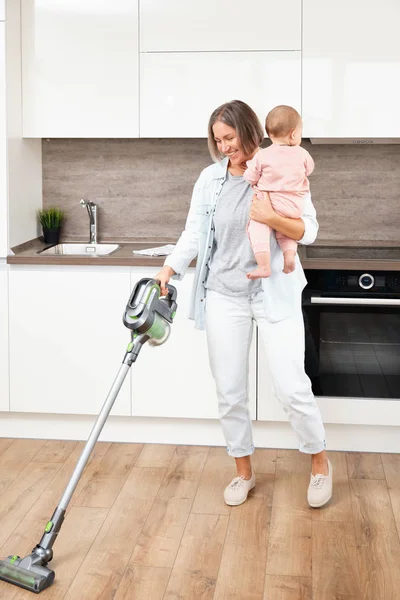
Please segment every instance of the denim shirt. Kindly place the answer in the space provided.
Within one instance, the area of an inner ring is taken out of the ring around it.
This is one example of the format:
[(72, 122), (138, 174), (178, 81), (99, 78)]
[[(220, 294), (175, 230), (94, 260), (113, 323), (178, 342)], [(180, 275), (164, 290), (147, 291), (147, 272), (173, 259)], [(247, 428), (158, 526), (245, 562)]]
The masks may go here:
[[(207, 279), (214, 238), (213, 216), (218, 198), (226, 179), (229, 158), (225, 158), (220, 162), (211, 165), (202, 171), (194, 187), (191, 203), (185, 227), (173, 251), (167, 258), (164, 264), (172, 268), (176, 274), (173, 279), (181, 280), (190, 264), (197, 255), (197, 263), (189, 310), (189, 318), (194, 320), (196, 329), (204, 329), (206, 294), (205, 283)], [(296, 254), (296, 269), (290, 274), (283, 273), (283, 254), (272, 231), (271, 236), (271, 276), (262, 280), (266, 319), (272, 323), (294, 316), (301, 306), (301, 293), (307, 282), (299, 259)], [(304, 211), (302, 217), (305, 227), (303, 238), (298, 242), (302, 244), (312, 244), (318, 233), (318, 223), (316, 219), (316, 212), (309, 195), (305, 197)]]

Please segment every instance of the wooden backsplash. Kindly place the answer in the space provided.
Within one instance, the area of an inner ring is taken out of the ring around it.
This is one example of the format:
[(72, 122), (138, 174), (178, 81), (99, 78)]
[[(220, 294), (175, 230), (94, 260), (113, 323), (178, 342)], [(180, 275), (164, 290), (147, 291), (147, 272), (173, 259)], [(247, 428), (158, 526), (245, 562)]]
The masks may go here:
[[(146, 139), (134, 140), (112, 139), (56, 139), (43, 142), (43, 207), (58, 206), (66, 211), (64, 235), (72, 239), (85, 239), (88, 235), (88, 217), (79, 204), (81, 196), (98, 204), (100, 239), (121, 239), (139, 238), (176, 239), (184, 226), (193, 186), (201, 170), (211, 163), (205, 139)], [(400, 242), (400, 145), (311, 145), (307, 140), (302, 144), (313, 156), (316, 166), (310, 178), (312, 195), (320, 224), (319, 241), (335, 243), (344, 240), (380, 241), (389, 239)]]

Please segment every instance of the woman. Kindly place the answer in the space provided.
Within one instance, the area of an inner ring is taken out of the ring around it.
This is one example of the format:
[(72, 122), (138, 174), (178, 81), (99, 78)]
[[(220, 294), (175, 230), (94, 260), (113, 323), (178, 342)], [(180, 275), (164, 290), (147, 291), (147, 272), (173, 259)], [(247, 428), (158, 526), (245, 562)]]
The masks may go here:
[(254, 111), (245, 103), (236, 100), (218, 107), (209, 118), (208, 142), (211, 155), (216, 162), (203, 171), (195, 185), (185, 228), (173, 251), (156, 277), (160, 280), (163, 293), (170, 278), (181, 279), (190, 263), (197, 255), (197, 264), (190, 313), (198, 329), (206, 329), (210, 366), (216, 385), (221, 423), (229, 454), (236, 460), (237, 475), (223, 492), (227, 505), (239, 505), (247, 499), (248, 492), (256, 485), (250, 457), (254, 451), (251, 422), (248, 407), (248, 361), (254, 319), (257, 323), (260, 337), (265, 346), (275, 391), (298, 437), (300, 451), (311, 455), (312, 467), (308, 496), (309, 506), (320, 507), (327, 503), (332, 496), (332, 468), (325, 451), (325, 434), (320, 413), (311, 390), (310, 381), (304, 370), (304, 325), (301, 307), (301, 294), (306, 282), (300, 262), (296, 258), (296, 269), (290, 274), (283, 274), (283, 254), (276, 241), (275, 236), (271, 236), (271, 275), (268, 279), (249, 280), (245, 274), (257, 267), (246, 232), (249, 213), (252, 219), (268, 224), (271, 228), (303, 244), (310, 244), (315, 240), (318, 228), (315, 211), (310, 196), (306, 198), (304, 214), (301, 219), (284, 218), (273, 211), (267, 193), (264, 200), (257, 199), (242, 176), (247, 163), (259, 149), (264, 137), (262, 128)]

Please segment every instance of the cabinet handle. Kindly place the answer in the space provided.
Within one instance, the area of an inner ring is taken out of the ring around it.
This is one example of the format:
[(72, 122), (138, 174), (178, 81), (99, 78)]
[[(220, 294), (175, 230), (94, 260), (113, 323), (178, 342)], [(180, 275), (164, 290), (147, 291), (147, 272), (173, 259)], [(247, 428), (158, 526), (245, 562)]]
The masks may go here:
[(340, 305), (363, 306), (400, 306), (400, 299), (380, 298), (347, 298), (325, 297), (321, 297), (311, 296), (311, 304), (328, 305)]

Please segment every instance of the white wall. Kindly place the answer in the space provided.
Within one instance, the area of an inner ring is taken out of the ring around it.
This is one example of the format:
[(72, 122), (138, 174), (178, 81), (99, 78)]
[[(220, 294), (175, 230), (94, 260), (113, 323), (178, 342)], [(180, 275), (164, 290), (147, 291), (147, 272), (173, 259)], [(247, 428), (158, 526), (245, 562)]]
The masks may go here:
[(41, 140), (22, 139), (22, 101), (21, 78), (21, 43), (20, 20), (20, 2), (16, 0), (7, 0), (6, 47), (7, 71), (6, 75), (7, 105), (7, 136), (9, 227), (9, 246), (12, 247), (37, 237), (39, 233), (36, 213), (38, 209), (42, 207), (42, 175)]
[(0, 258), (6, 257), (8, 249), (8, 216), (7, 179), (7, 145), (6, 122), (6, 70), (5, 47), (5, 24), (2, 20), (0, 23)]

